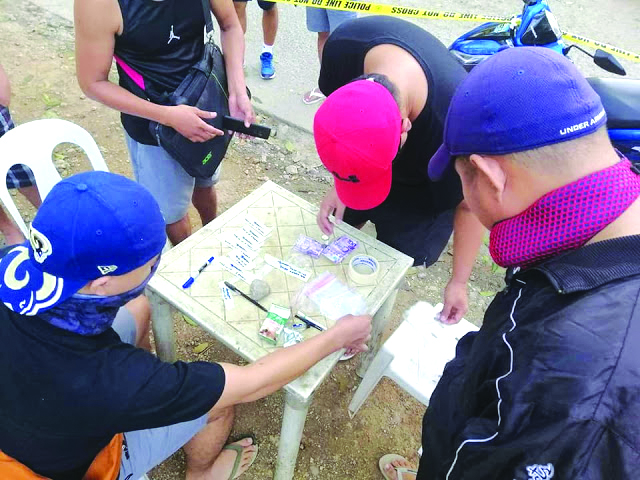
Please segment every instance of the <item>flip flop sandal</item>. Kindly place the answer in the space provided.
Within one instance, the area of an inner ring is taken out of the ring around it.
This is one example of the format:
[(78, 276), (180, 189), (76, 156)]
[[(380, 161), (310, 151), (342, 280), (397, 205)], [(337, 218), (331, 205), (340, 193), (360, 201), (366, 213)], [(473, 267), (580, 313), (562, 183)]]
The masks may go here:
[(314, 104), (326, 98), (324, 94), (316, 87), (303, 95), (303, 103), (307, 105)]
[[(232, 470), (227, 480), (234, 480), (243, 474), (237, 474), (239, 468), (240, 468), (242, 456), (245, 447), (239, 445), (231, 444), (223, 446), (223, 450), (232, 450), (236, 452), (236, 456)], [(247, 470), (252, 466), (256, 459), (258, 454), (258, 446), (253, 435), (246, 435), (241, 437), (234, 442), (247, 438), (251, 438), (253, 440), (252, 445), (255, 445), (256, 449), (248, 464)]]
[[(387, 454), (380, 458), (379, 463), (379, 468), (385, 480), (391, 480), (391, 479), (385, 470), (385, 466), (392, 463), (393, 461), (402, 460), (406, 461), (405, 457), (395, 454)], [(404, 480), (404, 473), (410, 474), (417, 475), (417, 470), (405, 468), (406, 467), (394, 467), (396, 474), (397, 480)]]
[(247, 438), (251, 438), (252, 440), (252, 444), (257, 444), (257, 441), (255, 436), (251, 433), (242, 433), (235, 435), (228, 438), (229, 443), (234, 443), (238, 442)]

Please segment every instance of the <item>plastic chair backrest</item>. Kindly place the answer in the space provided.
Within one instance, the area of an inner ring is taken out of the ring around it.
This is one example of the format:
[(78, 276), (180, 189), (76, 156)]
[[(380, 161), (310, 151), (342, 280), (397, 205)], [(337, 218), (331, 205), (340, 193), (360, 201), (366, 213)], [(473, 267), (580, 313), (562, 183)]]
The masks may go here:
[(60, 143), (73, 143), (82, 148), (87, 155), (94, 170), (108, 171), (107, 166), (95, 141), (89, 133), (81, 127), (69, 121), (58, 119), (42, 119), (22, 124), (4, 134), (0, 139), (0, 199), (4, 206), (24, 235), (28, 238), (28, 230), (8, 190), (4, 180), (9, 169), (16, 164), (22, 164), (28, 166), (32, 171), (41, 197), (43, 201), (52, 188), (61, 178), (52, 160), (53, 151)]

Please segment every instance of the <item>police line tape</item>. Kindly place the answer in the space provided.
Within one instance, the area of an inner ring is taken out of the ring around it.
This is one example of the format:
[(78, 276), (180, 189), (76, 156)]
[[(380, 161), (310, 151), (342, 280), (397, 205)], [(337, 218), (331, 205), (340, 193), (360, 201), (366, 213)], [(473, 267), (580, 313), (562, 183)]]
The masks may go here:
[(634, 62), (640, 62), (640, 54), (635, 53), (621, 49), (617, 47), (598, 41), (594, 40), (578, 35), (572, 34), (567, 32), (563, 32), (563, 38), (572, 42), (593, 48), (599, 48), (609, 53)]
[[(269, 0), (277, 3), (281, 3), (327, 9), (360, 13), (414, 18), (451, 20), (475, 22), (497, 22), (510, 23), (516, 19), (509, 17), (455, 12), (439, 11), (424, 9), (372, 3), (350, 0)], [(616, 56), (635, 62), (640, 62), (640, 54), (627, 51), (611, 45), (567, 32), (563, 32), (563, 38), (588, 47), (601, 49)]]

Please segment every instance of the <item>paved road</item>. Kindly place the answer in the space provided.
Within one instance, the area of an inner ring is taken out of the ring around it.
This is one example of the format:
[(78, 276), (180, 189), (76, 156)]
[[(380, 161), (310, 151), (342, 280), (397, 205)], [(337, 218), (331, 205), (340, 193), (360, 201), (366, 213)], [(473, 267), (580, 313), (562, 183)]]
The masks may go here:
[[(255, 1), (251, 1), (248, 7), (248, 24), (246, 58), (246, 69), (247, 81), (254, 94), (254, 98), (259, 108), (274, 116), (306, 130), (311, 130), (313, 115), (317, 107), (304, 105), (301, 100), (303, 93), (315, 85), (319, 69), (316, 48), (316, 35), (307, 31), (305, 21), (305, 8), (279, 4), (280, 16), (280, 26), (274, 54), (277, 76), (268, 82), (259, 77), (259, 56), (262, 46), (261, 11)], [(636, 51), (640, 49), (640, 2), (636, 0), (551, 0), (551, 6), (563, 29), (575, 33), (606, 42), (628, 50)], [(522, 1), (514, 0), (499, 2), (484, 0), (443, 1), (439, 0), (383, 0), (387, 3), (433, 9), (509, 16), (518, 12), (522, 5)], [(434, 34), (447, 44), (476, 24), (441, 20), (422, 20), (417, 23)], [(72, 21), (72, 0), (30, 0)], [(578, 52), (571, 55), (586, 75), (608, 75), (590, 62), (588, 58)], [(631, 78), (640, 78), (640, 64), (622, 61)]]
[[(290, 121), (306, 129), (311, 129), (313, 115), (317, 107), (305, 106), (301, 100), (302, 94), (315, 84), (319, 69), (316, 53), (315, 36), (306, 30), (304, 8), (280, 4), (280, 29), (275, 52), (277, 77), (267, 82), (259, 78), (258, 56), (262, 45), (260, 18), (260, 10), (256, 4), (251, 4), (248, 9), (249, 23), (247, 38), (247, 73), (249, 85), (261, 101), (261, 106), (276, 116)], [(611, 0), (605, 1), (577, 0), (573, 2), (553, 2), (554, 11), (560, 20), (564, 20), (563, 29), (589, 37), (608, 42), (625, 49), (632, 50), (640, 48), (640, 2), (636, 0)], [(451, 2), (416, 0), (395, 0), (385, 2), (425, 8), (511, 16), (523, 4), (517, 0), (498, 2), (478, 0)], [(433, 33), (447, 45), (476, 24), (465, 22), (455, 22), (440, 20), (424, 20), (417, 23)], [(572, 55), (583, 70), (589, 75), (606, 74), (582, 55)], [(602, 12), (598, 13), (587, 8), (586, 4), (603, 9), (603, 4), (614, 17), (606, 21)], [(623, 63), (635, 78), (640, 78), (640, 64)], [(615, 27), (618, 20), (621, 27)]]

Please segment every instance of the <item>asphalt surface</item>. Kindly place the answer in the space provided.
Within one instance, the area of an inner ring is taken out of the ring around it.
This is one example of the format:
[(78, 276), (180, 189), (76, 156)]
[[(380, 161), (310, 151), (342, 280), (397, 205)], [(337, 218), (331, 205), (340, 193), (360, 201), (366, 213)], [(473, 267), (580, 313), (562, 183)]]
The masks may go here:
[[(261, 9), (254, 0), (247, 7), (248, 27), (246, 38), (246, 70), (247, 82), (253, 93), (256, 107), (274, 117), (308, 131), (312, 129), (312, 120), (317, 106), (307, 106), (302, 103), (302, 95), (316, 85), (319, 68), (316, 43), (317, 35), (306, 30), (305, 7), (279, 4), (280, 24), (274, 52), (276, 77), (270, 80), (261, 80), (259, 57), (262, 47)], [(563, 30), (614, 45), (626, 50), (640, 51), (640, 0), (576, 0), (570, 1), (550, 0), (550, 5)], [(498, 2), (486, 0), (464, 0), (455, 2), (438, 0), (384, 0), (380, 2), (429, 9), (508, 16), (518, 13), (522, 7), (522, 1), (514, 0)], [(418, 20), (417, 24), (434, 34), (447, 45), (460, 35), (477, 25), (477, 23), (443, 20)], [(33, 2), (73, 22), (73, 0), (19, 0)], [(613, 76), (595, 66), (589, 58), (579, 52), (570, 55), (586, 76)], [(630, 78), (640, 78), (640, 63), (621, 60)]]

